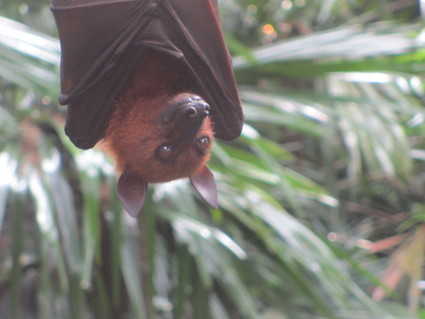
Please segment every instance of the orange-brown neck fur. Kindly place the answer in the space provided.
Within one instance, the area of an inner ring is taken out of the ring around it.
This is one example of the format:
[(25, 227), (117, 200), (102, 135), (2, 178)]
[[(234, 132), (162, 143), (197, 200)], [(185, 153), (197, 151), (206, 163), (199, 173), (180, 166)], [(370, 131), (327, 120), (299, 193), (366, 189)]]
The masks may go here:
[[(189, 145), (172, 163), (164, 163), (154, 158), (155, 150), (160, 146), (167, 143), (170, 138), (177, 138), (181, 132), (174, 132), (165, 135), (163, 124), (160, 118), (167, 106), (167, 102), (174, 96), (183, 92), (190, 92), (190, 86), (184, 77), (188, 76), (187, 72), (173, 60), (153, 52), (142, 57), (132, 79), (126, 89), (115, 104), (116, 108), (110, 121), (101, 147), (115, 159), (118, 173), (120, 174), (124, 171), (135, 173), (144, 179), (148, 183), (164, 182), (193, 175), (205, 164), (209, 157), (209, 150), (202, 156)], [(212, 125), (208, 116), (203, 122), (195, 138), (207, 136), (213, 141)]]

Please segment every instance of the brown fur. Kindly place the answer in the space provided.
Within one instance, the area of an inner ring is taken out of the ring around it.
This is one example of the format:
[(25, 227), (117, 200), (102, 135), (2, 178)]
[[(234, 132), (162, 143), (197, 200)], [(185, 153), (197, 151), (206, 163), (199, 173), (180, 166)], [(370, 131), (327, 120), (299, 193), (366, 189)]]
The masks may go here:
[[(188, 145), (173, 162), (161, 162), (154, 158), (155, 149), (169, 142), (170, 135), (166, 136), (163, 125), (160, 119), (160, 115), (167, 106), (167, 101), (178, 94), (190, 90), (190, 84), (185, 81), (184, 76), (188, 73), (173, 60), (164, 56), (154, 53), (142, 57), (133, 77), (127, 88), (116, 102), (116, 108), (107, 128), (106, 135), (100, 146), (115, 159), (118, 175), (125, 171), (141, 176), (146, 183), (164, 182), (193, 175), (204, 165), (209, 158), (209, 149), (203, 157), (198, 154), (192, 145)], [(206, 117), (195, 138), (208, 136), (211, 142), (210, 147), (213, 141), (213, 131), (210, 119)], [(181, 132), (172, 132), (171, 139), (176, 140)], [(149, 61), (146, 65), (143, 61)]]

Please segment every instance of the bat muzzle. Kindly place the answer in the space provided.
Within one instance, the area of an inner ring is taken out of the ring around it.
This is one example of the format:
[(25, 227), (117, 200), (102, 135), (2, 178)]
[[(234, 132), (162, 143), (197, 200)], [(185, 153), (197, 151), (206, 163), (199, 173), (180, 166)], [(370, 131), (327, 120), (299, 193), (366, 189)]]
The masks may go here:
[(210, 107), (204, 100), (198, 99), (200, 100), (192, 100), (182, 106), (177, 110), (176, 123), (176, 127), (182, 134), (182, 139), (190, 144), (192, 142), (199, 130), (205, 118), (209, 115), (210, 111)]
[(207, 103), (198, 96), (183, 93), (178, 95), (171, 100), (167, 111), (164, 118), (164, 121), (171, 131), (180, 133), (181, 143), (187, 142), (190, 143), (196, 135), (200, 128), (204, 120), (210, 113), (210, 105)]

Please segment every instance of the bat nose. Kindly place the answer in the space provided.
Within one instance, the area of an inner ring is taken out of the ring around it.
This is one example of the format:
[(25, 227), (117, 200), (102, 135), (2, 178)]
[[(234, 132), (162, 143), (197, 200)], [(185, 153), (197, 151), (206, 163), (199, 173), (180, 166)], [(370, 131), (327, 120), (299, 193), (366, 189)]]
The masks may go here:
[(187, 93), (183, 93), (176, 96), (169, 101), (166, 105), (166, 110), (163, 114), (163, 123), (169, 125), (173, 123), (181, 123), (181, 125), (186, 125), (192, 123), (189, 125), (201, 125), (203, 120), (210, 114), (210, 108), (209, 104), (204, 101), (201, 97)]
[(168, 110), (164, 114), (163, 123), (167, 125), (167, 131), (173, 133), (176, 138), (178, 137), (178, 145), (182, 146), (187, 145), (192, 143), (196, 135), (203, 123), (205, 118), (210, 115), (210, 105), (204, 101), (201, 97), (187, 93), (183, 93), (178, 95), (171, 99), (167, 106), (168, 106)]
[(186, 106), (185, 113), (188, 118), (193, 119), (198, 117), (202, 119), (209, 115), (210, 110), (210, 106), (207, 103), (199, 101), (194, 105), (192, 105)]

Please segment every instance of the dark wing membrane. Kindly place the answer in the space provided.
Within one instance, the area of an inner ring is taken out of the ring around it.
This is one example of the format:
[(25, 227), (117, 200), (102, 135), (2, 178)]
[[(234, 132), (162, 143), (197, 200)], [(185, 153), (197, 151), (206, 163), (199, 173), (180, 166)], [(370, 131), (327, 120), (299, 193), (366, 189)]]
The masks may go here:
[[(225, 140), (232, 140), (239, 136), (243, 125), (243, 115), (236, 84), (232, 68), (230, 55), (225, 44), (219, 21), (217, 4), (217, 0), (193, 0), (185, 1), (188, 5), (181, 5), (182, 1), (175, 0), (169, 2), (172, 6), (180, 24), (181, 31), (185, 31), (185, 40), (190, 41), (188, 46), (183, 52), (188, 64), (194, 71), (198, 77), (197, 82), (202, 88), (200, 94), (212, 107), (212, 115), (215, 126), (215, 131), (216, 137)], [(202, 60), (198, 64), (195, 54)]]
[(179, 63), (184, 63), (195, 82), (198, 92), (211, 106), (216, 135), (219, 139), (230, 140), (239, 136), (242, 125), (242, 112), (230, 60), (217, 19), (217, 10), (215, 0), (102, 0), (91, 1), (77, 0), (53, 0), (52, 7), (58, 27), (62, 50), (61, 75), (62, 94), (59, 102), (69, 104), (66, 131), (76, 146), (86, 149), (92, 147), (102, 138), (109, 119), (113, 111), (113, 103), (131, 76), (141, 54), (146, 49), (157, 50), (175, 57)]

